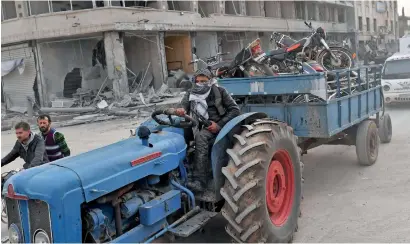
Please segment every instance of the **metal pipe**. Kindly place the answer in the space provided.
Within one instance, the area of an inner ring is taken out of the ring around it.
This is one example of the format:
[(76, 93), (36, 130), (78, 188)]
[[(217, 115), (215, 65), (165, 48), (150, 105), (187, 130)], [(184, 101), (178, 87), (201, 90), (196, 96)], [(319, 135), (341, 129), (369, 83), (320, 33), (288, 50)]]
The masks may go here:
[(123, 233), (122, 228), (122, 221), (121, 216), (120, 201), (117, 199), (113, 201), (113, 204), (115, 212), (115, 220), (116, 236), (118, 237), (122, 235)]
[(193, 193), (188, 189), (178, 183), (172, 179), (170, 180), (172, 181), (170, 181), (173, 186), (186, 193), (189, 197), (191, 201), (191, 208), (194, 209), (195, 207), (195, 198)]
[(199, 205), (176, 221), (170, 225), (167, 226), (162, 230), (146, 241), (145, 242), (145, 243), (149, 243), (158, 238), (177, 225), (185, 221), (193, 215), (200, 211)]
[(72, 113), (85, 112), (93, 112), (97, 110), (97, 108), (93, 107), (75, 107), (73, 108), (41, 108), (40, 111), (44, 113), (56, 112), (69, 113), (74, 112)]

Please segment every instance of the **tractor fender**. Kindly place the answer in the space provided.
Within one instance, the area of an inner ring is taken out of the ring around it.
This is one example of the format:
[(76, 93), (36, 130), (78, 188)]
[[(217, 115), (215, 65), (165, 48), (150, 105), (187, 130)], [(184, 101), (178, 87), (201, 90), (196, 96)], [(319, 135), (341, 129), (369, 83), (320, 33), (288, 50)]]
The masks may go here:
[(212, 148), (211, 156), (213, 176), (214, 181), (214, 188), (215, 193), (216, 201), (222, 200), (219, 190), (224, 184), (225, 179), (222, 174), (221, 169), (227, 165), (228, 161), (228, 157), (225, 151), (230, 147), (232, 143), (230, 139), (232, 137), (231, 134), (236, 132), (239, 128), (243, 121), (250, 119), (252, 120), (269, 117), (265, 113), (255, 112), (251, 112), (242, 114), (229, 121), (222, 129), (219, 133), (216, 139)]

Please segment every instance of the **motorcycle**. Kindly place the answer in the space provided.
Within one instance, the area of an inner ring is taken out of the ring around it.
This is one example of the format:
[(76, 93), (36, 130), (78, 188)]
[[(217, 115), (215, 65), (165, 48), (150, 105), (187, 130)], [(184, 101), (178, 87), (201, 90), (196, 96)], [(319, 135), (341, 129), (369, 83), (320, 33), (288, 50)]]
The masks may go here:
[(261, 47), (261, 42), (259, 38), (252, 42), (246, 47), (241, 50), (235, 57), (232, 61), (227, 64), (221, 65), (216, 71), (216, 77), (222, 78), (235, 77), (242, 77), (265, 76), (273, 76), (274, 73), (270, 67), (260, 60), (263, 60), (266, 54), (263, 51)]
[(314, 29), (311, 24), (305, 23), (311, 30), (313, 34), (300, 40), (296, 41), (286, 35), (278, 33), (273, 33), (271, 36), (271, 41), (274, 41), (279, 48), (271, 51), (266, 54), (267, 57), (270, 61), (270, 65), (275, 65), (280, 68), (284, 68), (284, 64), (282, 64), (286, 59), (297, 60), (315, 60), (327, 70), (344, 69), (352, 68), (354, 64), (354, 55), (347, 49), (343, 47), (329, 47), (326, 41), (326, 32), (320, 27)]
[(195, 59), (190, 62), (189, 61), (189, 65), (193, 64), (197, 64), (200, 63), (206, 66), (207, 69), (215, 76), (216, 76), (216, 70), (221, 67), (223, 67), (229, 65), (230, 62), (225, 61), (221, 61), (220, 58), (225, 55), (229, 54), (231, 52), (226, 52), (224, 53), (217, 53), (216, 55), (203, 59), (199, 58)]

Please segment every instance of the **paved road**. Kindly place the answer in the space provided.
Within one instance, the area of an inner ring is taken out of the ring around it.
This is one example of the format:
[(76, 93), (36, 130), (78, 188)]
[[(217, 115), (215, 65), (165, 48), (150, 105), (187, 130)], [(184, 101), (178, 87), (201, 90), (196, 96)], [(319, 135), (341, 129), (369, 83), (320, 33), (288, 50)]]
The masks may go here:
[[(410, 105), (392, 108), (388, 108), (393, 124), (393, 138), (391, 144), (381, 144), (377, 163), (370, 167), (362, 167), (358, 165), (355, 153), (355, 147), (341, 146), (323, 146), (310, 151), (303, 158), (305, 165), (305, 173), (304, 200), (302, 204), (303, 215), (299, 222), (299, 230), (295, 237), (295, 242), (410, 242), (410, 204), (410, 166)], [(63, 129), (70, 142), (77, 141), (81, 134), (87, 132), (94, 136), (84, 137), (82, 141), (73, 146), (76, 152), (80, 152), (103, 145), (128, 136), (129, 121), (122, 121), (114, 125), (110, 122), (98, 124), (64, 128)], [(205, 233), (198, 233), (189, 238), (178, 240), (178, 242), (230, 242), (224, 231), (225, 221), (219, 216), (211, 221), (205, 228)], [(15, 138), (12, 134), (2, 132), (2, 153), (8, 152)], [(6, 233), (5, 225), (2, 225), (2, 235)]]

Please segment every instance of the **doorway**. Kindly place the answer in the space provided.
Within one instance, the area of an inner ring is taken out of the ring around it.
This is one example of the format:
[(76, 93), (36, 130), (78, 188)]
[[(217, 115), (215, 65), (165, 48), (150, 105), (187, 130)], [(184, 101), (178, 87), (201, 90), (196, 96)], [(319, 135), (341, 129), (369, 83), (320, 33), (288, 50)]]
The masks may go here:
[(188, 64), (192, 61), (191, 43), (191, 39), (189, 35), (186, 35), (182, 35), (166, 36), (164, 39), (165, 48), (166, 52), (166, 59), (168, 72), (173, 70), (177, 70), (181, 69), (187, 73), (193, 73), (193, 65)]

